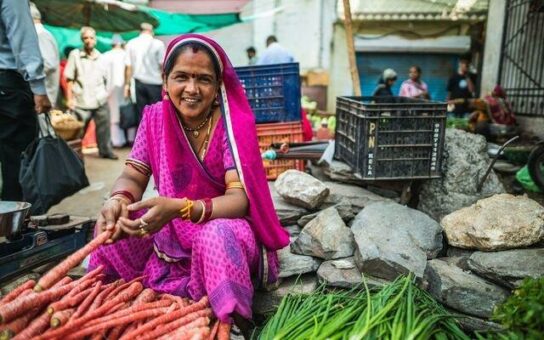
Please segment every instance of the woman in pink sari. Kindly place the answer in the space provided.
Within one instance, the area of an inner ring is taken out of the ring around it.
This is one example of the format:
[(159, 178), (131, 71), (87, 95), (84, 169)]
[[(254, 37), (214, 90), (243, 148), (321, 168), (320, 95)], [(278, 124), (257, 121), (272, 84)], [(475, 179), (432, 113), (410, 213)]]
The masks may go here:
[[(114, 185), (111, 198), (103, 205), (97, 224), (97, 233), (110, 229), (116, 230), (110, 241), (91, 255), (90, 269), (102, 264), (109, 279), (121, 278), (128, 280), (144, 274), (144, 285), (158, 291), (191, 298), (196, 301), (206, 294), (215, 314), (224, 323), (252, 318), (252, 295), (258, 283), (271, 284), (277, 280), (278, 262), (276, 251), (289, 243), (288, 234), (281, 226), (274, 210), (259, 151), (253, 114), (232, 65), (222, 48), (214, 41), (204, 36), (189, 34), (176, 38), (168, 47), (163, 66), (163, 100), (145, 108), (134, 145), (123, 172)], [(140, 201), (151, 174), (160, 197)]]

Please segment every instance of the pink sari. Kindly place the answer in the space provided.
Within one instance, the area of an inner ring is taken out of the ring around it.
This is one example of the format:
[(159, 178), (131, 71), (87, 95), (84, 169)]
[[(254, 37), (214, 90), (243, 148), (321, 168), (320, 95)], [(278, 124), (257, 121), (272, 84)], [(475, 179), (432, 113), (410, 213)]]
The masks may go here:
[(194, 34), (188, 34), (171, 41), (166, 53), (166, 61), (175, 47), (187, 41), (195, 41), (208, 47), (216, 57), (222, 69), (221, 102), (222, 120), (218, 122), (211, 138), (209, 149), (203, 161), (196, 157), (181, 127), (172, 103), (167, 99), (146, 108), (130, 158), (149, 168), (152, 173), (160, 196), (196, 199), (217, 197), (225, 193), (224, 174), (231, 169), (236, 169), (245, 187), (250, 202), (249, 213), (245, 218), (227, 219), (214, 219), (202, 225), (174, 219), (150, 238), (128, 238), (100, 248), (91, 257), (90, 269), (103, 264), (110, 279), (121, 278), (129, 280), (140, 275), (145, 275), (144, 284), (158, 291), (184, 296), (197, 300), (207, 294), (215, 314), (223, 321), (230, 321), (230, 316), (234, 311), (246, 318), (252, 318), (251, 307), (255, 281), (270, 283), (277, 281), (278, 261), (275, 251), (289, 244), (288, 234), (280, 225), (274, 209), (259, 151), (253, 114), (234, 70), (222, 48), (209, 38)]

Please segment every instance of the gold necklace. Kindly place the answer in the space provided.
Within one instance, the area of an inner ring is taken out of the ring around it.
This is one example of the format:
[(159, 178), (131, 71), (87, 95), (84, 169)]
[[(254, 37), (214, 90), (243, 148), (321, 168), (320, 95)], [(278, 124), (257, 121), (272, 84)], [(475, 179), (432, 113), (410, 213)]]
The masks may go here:
[(212, 111), (211, 108), (210, 109), (207, 116), (205, 120), (196, 127), (194, 128), (187, 127), (181, 123), (181, 119), (180, 118), (180, 123), (185, 131), (193, 132), (192, 133), (195, 138), (198, 138), (200, 134), (199, 130), (201, 130), (210, 119)]
[(199, 158), (202, 160), (203, 160), (206, 153), (209, 142), (210, 134), (211, 134), (211, 130), (213, 119), (214, 118), (210, 119), (209, 118), (209, 123), (205, 139), (197, 154), (200, 154)]

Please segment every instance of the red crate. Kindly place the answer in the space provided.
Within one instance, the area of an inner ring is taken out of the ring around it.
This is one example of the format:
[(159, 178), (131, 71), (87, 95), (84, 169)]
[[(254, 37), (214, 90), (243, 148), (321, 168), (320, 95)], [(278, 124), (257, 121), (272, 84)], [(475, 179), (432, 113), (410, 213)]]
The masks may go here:
[[(287, 122), (283, 123), (257, 124), (257, 134), (261, 153), (270, 149), (273, 143), (302, 142), (303, 138), (302, 126), (301, 122)], [(293, 169), (304, 171), (305, 166), (303, 160), (287, 160), (286, 159), (273, 161), (263, 160), (264, 165), (268, 180), (274, 180), (282, 173), (288, 170)]]

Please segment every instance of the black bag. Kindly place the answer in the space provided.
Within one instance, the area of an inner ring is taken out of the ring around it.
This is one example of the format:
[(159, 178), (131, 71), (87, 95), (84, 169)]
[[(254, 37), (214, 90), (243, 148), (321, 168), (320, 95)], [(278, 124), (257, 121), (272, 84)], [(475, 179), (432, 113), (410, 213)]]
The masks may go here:
[(130, 100), (129, 100), (127, 104), (120, 106), (120, 121), (119, 125), (121, 129), (127, 129), (137, 127), (139, 122), (137, 108), (135, 104)]
[[(40, 129), (39, 137), (30, 144), (22, 154), (21, 167), (19, 175), (19, 181), (21, 185), (25, 201), (33, 204), (30, 211), (32, 215), (45, 214), (50, 207), (58, 203), (66, 197), (70, 196), (89, 185), (83, 162), (64, 140), (55, 136), (48, 131)], [(50, 127), (51, 123), (48, 115), (46, 115), (46, 123)]]

